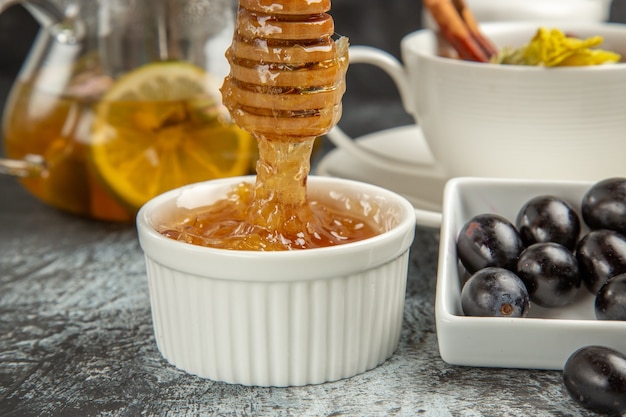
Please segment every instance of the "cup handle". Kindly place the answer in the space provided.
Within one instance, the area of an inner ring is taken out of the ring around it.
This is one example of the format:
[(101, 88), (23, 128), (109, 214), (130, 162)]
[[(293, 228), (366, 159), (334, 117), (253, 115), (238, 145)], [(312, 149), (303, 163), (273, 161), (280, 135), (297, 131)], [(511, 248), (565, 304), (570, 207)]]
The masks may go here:
[[(431, 177), (441, 177), (445, 175), (443, 168), (436, 163), (410, 163), (400, 159), (387, 156), (370, 149), (361, 146), (343, 131), (339, 126), (336, 126), (326, 135), (333, 144), (365, 162), (375, 166), (386, 168), (393, 166), (394, 170), (416, 175)], [(390, 54), (377, 48), (365, 46), (350, 46), (349, 51), (350, 64), (370, 64), (382, 69), (394, 82), (399, 92), (404, 108), (408, 113), (413, 114), (413, 103), (409, 91), (409, 82), (404, 68), (400, 61)]]

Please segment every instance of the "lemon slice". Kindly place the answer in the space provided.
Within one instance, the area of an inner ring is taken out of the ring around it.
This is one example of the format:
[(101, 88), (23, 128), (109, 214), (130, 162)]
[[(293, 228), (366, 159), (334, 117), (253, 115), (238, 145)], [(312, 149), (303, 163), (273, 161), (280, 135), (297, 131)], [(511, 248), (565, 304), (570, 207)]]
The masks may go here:
[(138, 208), (151, 198), (165, 191), (190, 183), (217, 178), (249, 174), (255, 143), (249, 134), (233, 124), (221, 103), (220, 84), (217, 79), (194, 65), (182, 62), (163, 62), (148, 64), (125, 75), (117, 81), (98, 104), (92, 129), (92, 141), (90, 149), (91, 162), (96, 175), (121, 202), (133, 209)]

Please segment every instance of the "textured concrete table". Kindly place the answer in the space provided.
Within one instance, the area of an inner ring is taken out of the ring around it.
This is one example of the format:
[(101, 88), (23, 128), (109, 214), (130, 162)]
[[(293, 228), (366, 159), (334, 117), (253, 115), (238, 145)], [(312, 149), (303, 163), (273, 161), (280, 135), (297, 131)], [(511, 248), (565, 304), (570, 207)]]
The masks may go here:
[[(375, 369), (349, 379), (320, 385), (291, 388), (253, 388), (213, 382), (185, 374), (166, 363), (159, 354), (153, 337), (145, 269), (134, 226), (95, 222), (70, 216), (48, 208), (31, 197), (12, 178), (0, 177), (0, 417), (60, 416), (250, 416), (255, 415), (302, 416), (380, 416), (592, 416), (572, 403), (563, 388), (560, 372), (469, 368), (450, 366), (439, 358), (434, 313), (434, 296), (439, 230), (419, 228), (412, 249), (403, 330), (398, 350), (387, 362)], [(400, 36), (414, 29), (419, 21), (419, 1), (341, 0), (334, 7), (339, 33), (350, 36), (354, 44), (369, 44), (397, 52)], [(369, 73), (360, 65), (349, 72), (351, 89), (345, 99), (342, 126), (354, 136), (412, 121), (402, 111), (390, 81)], [(626, 22), (626, 2), (616, 1), (614, 17)], [(11, 80), (0, 77), (0, 95), (5, 95)]]
[(12, 178), (0, 178), (0, 416), (106, 416), (289, 415), (310, 416), (333, 415), (460, 416), (589, 416), (570, 400), (563, 389), (560, 372), (468, 368), (447, 365), (439, 358), (433, 306), (439, 230), (419, 228), (412, 252), (403, 329), (399, 349), (387, 362), (375, 369), (353, 378), (320, 385), (291, 388), (253, 388), (214, 382), (191, 376), (167, 364), (158, 353), (153, 335), (144, 262), (134, 227), (96, 222), (70, 216), (46, 207), (30, 196)]

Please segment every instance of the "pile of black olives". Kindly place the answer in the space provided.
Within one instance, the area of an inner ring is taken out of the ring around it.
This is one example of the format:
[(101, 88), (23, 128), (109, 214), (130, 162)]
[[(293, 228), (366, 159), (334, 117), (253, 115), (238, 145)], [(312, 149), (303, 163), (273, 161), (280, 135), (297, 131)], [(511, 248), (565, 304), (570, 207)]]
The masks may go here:
[[(626, 320), (626, 178), (611, 178), (594, 184), (584, 196), (581, 205), (582, 218), (571, 204), (557, 196), (549, 195), (536, 196), (525, 203), (518, 213), (514, 224), (500, 215), (488, 213), (475, 216), (462, 227), (457, 239), (457, 255), (470, 276), (463, 286), (461, 300), (464, 314), (474, 316), (526, 317), (532, 303), (547, 308), (561, 307), (572, 303), (583, 286), (595, 296), (595, 313), (598, 320)], [(580, 238), (583, 222), (590, 230)]]
[[(461, 302), (464, 314), (469, 316), (526, 317), (532, 303), (549, 308), (556, 308), (573, 303), (581, 286), (595, 296), (595, 315), (598, 320), (626, 320), (626, 178), (612, 178), (595, 183), (583, 197), (580, 208), (581, 217), (573, 206), (557, 196), (543, 195), (533, 198), (521, 207), (514, 224), (498, 214), (481, 214), (470, 219), (462, 228), (457, 239), (457, 255), (470, 276), (462, 287)], [(626, 414), (626, 355), (607, 347), (587, 346), (573, 353), (564, 366), (563, 381), (570, 396), (583, 407), (601, 413), (616, 415)], [(590, 230), (581, 237), (583, 222)]]

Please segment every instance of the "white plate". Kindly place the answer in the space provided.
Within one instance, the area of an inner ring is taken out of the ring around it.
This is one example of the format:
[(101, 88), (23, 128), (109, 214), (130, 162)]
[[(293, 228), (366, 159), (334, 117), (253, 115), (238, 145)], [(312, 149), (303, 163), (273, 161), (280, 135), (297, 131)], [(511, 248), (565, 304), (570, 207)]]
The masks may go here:
[[(442, 178), (421, 176), (415, 172), (404, 172), (396, 169), (392, 166), (372, 165), (338, 148), (334, 148), (319, 162), (315, 171), (317, 175), (346, 178), (374, 184), (394, 191), (408, 199), (416, 209), (417, 224), (437, 228), (441, 225), (441, 213), (443, 190), (446, 180)], [(356, 139), (359, 145), (389, 157), (399, 159), (405, 162), (426, 163), (432, 163), (433, 159), (424, 139), (420, 128), (414, 125), (409, 125), (373, 133)]]
[(563, 198), (578, 208), (584, 194), (591, 186), (592, 182), (507, 180), (495, 179), (456, 178), (449, 181), (444, 192), (435, 311), (440, 355), (445, 362), (458, 365), (539, 369), (561, 369), (569, 356), (580, 347), (593, 344), (610, 347), (626, 353), (626, 321), (601, 321), (595, 319), (592, 295), (582, 286), (577, 300), (568, 307), (549, 309), (532, 305), (528, 318), (497, 318), (467, 317), (463, 315), (460, 302), (461, 278), (465, 271), (457, 260), (456, 241), (460, 229), (473, 216), (482, 213), (497, 213), (512, 221), (527, 200), (541, 194), (552, 194)]

